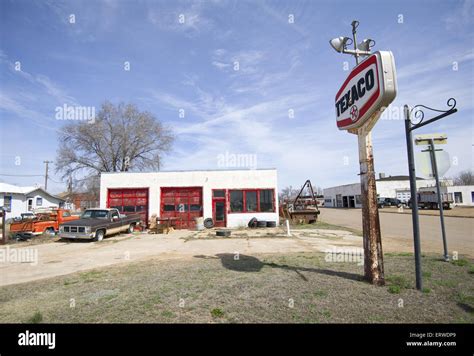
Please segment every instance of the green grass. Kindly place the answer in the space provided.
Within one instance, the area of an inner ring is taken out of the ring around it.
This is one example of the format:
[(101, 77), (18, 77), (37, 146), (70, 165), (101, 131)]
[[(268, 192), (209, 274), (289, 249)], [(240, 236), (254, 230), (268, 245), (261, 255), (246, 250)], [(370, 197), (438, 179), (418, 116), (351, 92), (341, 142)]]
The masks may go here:
[[(327, 263), (324, 253), (300, 253), (241, 255), (237, 262), (231, 253), (204, 257), (199, 256), (181, 260), (166, 260), (152, 259), (132, 262), (26, 283), (0, 287), (0, 323), (42, 322), (47, 323), (277, 323), (474, 323), (474, 291), (471, 274), (472, 260), (465, 258), (470, 265), (459, 266), (439, 260), (439, 256), (428, 254), (422, 261), (422, 270), (431, 277), (424, 277), (424, 288), (422, 292), (415, 289), (415, 274), (412, 256), (385, 256), (386, 287), (373, 286), (363, 280), (363, 267), (353, 263)], [(70, 298), (75, 299), (75, 308), (70, 307)], [(403, 301), (403, 307), (398, 306), (400, 297)], [(289, 300), (295, 301), (289, 308)]]
[(390, 285), (398, 286), (400, 289), (404, 289), (409, 288), (411, 287), (410, 283), (407, 281), (406, 277), (405, 277), (401, 275), (393, 275), (389, 276), (386, 276), (386, 282)]
[(451, 263), (457, 266), (465, 266), (469, 265), (469, 262), (465, 259), (458, 259), (456, 260), (452, 260), (452, 262)]
[(401, 290), (400, 286), (396, 285), (391, 285), (388, 287), (388, 291), (393, 294), (399, 294)]
[(40, 311), (36, 311), (33, 315), (33, 316), (29, 318), (27, 322), (30, 323), (34, 324), (41, 323), (43, 320), (43, 316), (41, 312)]
[(362, 231), (355, 229), (345, 227), (338, 225), (331, 224), (320, 220), (319, 218), (316, 223), (312, 224), (296, 224), (292, 225), (293, 228), (300, 229), (311, 229), (332, 230), (343, 230), (348, 231), (358, 236), (363, 236)]
[(386, 253), (383, 255), (387, 256), (392, 257), (394, 256), (399, 257), (408, 257), (413, 256), (413, 253), (409, 252), (391, 252), (390, 253)]
[(221, 309), (217, 308), (215, 308), (211, 310), (211, 313), (212, 317), (218, 318), (223, 317), (224, 313)]

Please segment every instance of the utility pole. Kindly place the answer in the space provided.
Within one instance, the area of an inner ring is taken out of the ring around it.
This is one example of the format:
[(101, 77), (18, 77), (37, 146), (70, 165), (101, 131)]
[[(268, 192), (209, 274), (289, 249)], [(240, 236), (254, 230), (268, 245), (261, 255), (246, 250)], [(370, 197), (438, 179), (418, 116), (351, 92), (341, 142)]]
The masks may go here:
[(48, 160), (42, 162), (46, 164), (45, 169), (45, 181), (44, 188), (46, 192), (47, 190), (48, 177), (49, 169), (49, 163), (53, 163), (53, 161), (46, 161)]

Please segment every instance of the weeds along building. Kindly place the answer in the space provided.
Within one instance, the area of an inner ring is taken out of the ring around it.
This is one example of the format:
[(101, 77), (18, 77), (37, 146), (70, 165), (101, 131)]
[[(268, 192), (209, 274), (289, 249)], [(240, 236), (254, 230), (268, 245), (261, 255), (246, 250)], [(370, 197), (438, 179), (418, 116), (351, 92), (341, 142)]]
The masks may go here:
[(177, 224), (178, 228), (194, 228), (196, 217), (212, 218), (216, 227), (232, 227), (247, 226), (248, 222), (254, 217), (260, 220), (279, 222), (278, 205), (277, 169), (248, 169), (244, 170), (207, 170), (185, 171), (165, 171), (145, 173), (122, 172), (116, 173), (102, 173), (100, 184), (100, 208), (116, 208), (123, 213), (140, 213), (144, 221), (148, 222), (151, 215), (156, 213), (160, 218), (174, 217), (178, 218)]

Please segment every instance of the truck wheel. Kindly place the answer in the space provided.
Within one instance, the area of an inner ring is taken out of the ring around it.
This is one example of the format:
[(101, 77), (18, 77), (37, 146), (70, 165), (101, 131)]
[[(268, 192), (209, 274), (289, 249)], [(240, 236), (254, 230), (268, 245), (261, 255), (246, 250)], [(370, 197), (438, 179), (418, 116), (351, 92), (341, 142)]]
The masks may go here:
[(94, 240), (99, 242), (103, 240), (104, 239), (104, 235), (105, 235), (103, 230), (98, 230), (97, 232), (96, 230), (95, 238)]
[(45, 234), (49, 236), (53, 236), (55, 235), (55, 231), (54, 228), (50, 227), (44, 230), (44, 234)]
[(128, 228), (128, 233), (132, 233), (134, 232), (135, 224), (130, 224)]

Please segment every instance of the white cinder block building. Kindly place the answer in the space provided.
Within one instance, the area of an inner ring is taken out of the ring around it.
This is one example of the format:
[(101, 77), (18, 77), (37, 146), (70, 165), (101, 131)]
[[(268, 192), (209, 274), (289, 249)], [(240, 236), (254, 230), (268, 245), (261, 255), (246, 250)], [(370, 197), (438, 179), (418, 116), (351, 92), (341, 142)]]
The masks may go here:
[(0, 206), (4, 207), (7, 219), (11, 218), (18, 217), (23, 213), (31, 211), (38, 208), (51, 207), (60, 207), (64, 202), (64, 200), (47, 192), (43, 188), (36, 186), (29, 186), (23, 187), (0, 182)]
[[(351, 184), (343, 185), (327, 188), (324, 189), (324, 207), (337, 207), (358, 208), (362, 207), (360, 196), (361, 194), (360, 183), (353, 183)], [(410, 191), (409, 176), (390, 176), (386, 177), (382, 175), (376, 181), (377, 195), (381, 198), (397, 198), (406, 203), (410, 198)], [(435, 186), (435, 179), (429, 179), (417, 178), (417, 188), (431, 186)]]
[(216, 227), (231, 227), (246, 226), (251, 218), (255, 217), (260, 220), (279, 222), (278, 205), (277, 169), (256, 169), (254, 170), (211, 170), (138, 173), (126, 172), (101, 174), (100, 195), (100, 208), (112, 207), (117, 208), (124, 214), (135, 212), (140, 213), (146, 223), (152, 214), (156, 214), (162, 218), (173, 217), (178, 218), (177, 226), (181, 228), (193, 228), (195, 224), (194, 217), (212, 218)]
[(453, 193), (454, 205), (459, 206), (474, 206), (474, 186), (472, 185), (467, 185), (465, 186), (448, 186), (447, 188), (447, 192), (449, 193)]

